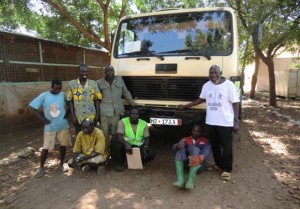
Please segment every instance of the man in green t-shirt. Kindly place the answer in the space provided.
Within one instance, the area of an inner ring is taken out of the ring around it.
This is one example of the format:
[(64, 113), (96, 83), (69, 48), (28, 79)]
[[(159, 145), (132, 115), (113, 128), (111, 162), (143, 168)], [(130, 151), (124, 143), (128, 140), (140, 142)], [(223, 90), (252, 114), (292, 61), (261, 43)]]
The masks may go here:
[(153, 160), (155, 156), (155, 152), (153, 148), (149, 146), (150, 138), (149, 130), (146, 121), (139, 119), (139, 110), (137, 107), (133, 107), (130, 111), (130, 117), (123, 118), (118, 122), (117, 135), (117, 139), (114, 145), (114, 149), (116, 153), (117, 157), (118, 164), (115, 170), (119, 172), (124, 170), (126, 165), (125, 163), (126, 157), (126, 153), (132, 154), (132, 147), (139, 147), (141, 152), (141, 158), (143, 163), (147, 161)]

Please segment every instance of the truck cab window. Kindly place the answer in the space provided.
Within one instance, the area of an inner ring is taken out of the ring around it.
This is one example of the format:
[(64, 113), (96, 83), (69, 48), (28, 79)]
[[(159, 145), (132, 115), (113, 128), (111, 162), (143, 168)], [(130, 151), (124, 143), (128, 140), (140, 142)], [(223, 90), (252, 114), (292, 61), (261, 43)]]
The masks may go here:
[(161, 54), (164, 56), (174, 56), (174, 52), (179, 56), (186, 56), (193, 55), (196, 50), (201, 54), (206, 54), (210, 56), (225, 56), (230, 54), (232, 50), (233, 37), (232, 36), (232, 17), (230, 13), (226, 11), (205, 11), (205, 12), (174, 14), (159, 15), (150, 17), (139, 17), (130, 19), (126, 19), (122, 21), (117, 34), (116, 50), (114, 55), (116, 58), (129, 57), (138, 57), (143, 56), (148, 52), (153, 52), (157, 55)]

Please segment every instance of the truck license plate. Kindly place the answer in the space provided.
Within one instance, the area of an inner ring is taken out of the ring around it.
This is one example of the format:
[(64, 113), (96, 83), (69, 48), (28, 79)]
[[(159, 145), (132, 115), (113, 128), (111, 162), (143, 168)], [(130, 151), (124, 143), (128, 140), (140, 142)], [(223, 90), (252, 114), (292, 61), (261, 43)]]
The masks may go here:
[(150, 122), (151, 124), (160, 125), (166, 125), (181, 126), (182, 124), (182, 123), (181, 119), (177, 119), (161, 118), (150, 118)]

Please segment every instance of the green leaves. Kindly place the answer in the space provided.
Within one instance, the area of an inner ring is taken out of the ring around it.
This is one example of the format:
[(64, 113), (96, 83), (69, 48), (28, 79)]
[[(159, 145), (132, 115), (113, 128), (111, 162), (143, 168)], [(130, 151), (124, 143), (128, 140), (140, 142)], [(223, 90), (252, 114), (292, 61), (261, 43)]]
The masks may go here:
[(26, 27), (27, 30), (35, 30), (40, 37), (46, 38), (62, 42), (91, 47), (103, 48), (110, 51), (110, 38), (109, 34), (116, 25), (120, 17), (126, 9), (128, 3), (127, 0), (118, 1), (86, 0), (77, 1), (55, 0), (3, 0), (0, 4), (0, 10), (1, 14), (0, 21), (0, 27), (3, 29), (12, 31), (17, 29), (21, 26)]
[[(275, 43), (278, 37), (284, 37), (281, 43), (291, 44), (298, 40), (300, 36), (299, 27), (295, 27), (294, 20), (298, 18), (300, 5), (297, 1), (282, 0), (284, 1), (267, 0), (263, 1), (257, 0), (242, 1), (238, 0), (219, 1), (213, 0), (202, 1), (190, 0), (121, 0), (117, 1), (105, 0), (82, 0), (78, 1), (56, 0), (2, 0), (0, 3), (0, 28), (7, 30), (16, 30), (21, 26), (37, 32), (38, 36), (62, 42), (91, 47), (105, 48), (110, 52), (110, 33), (115, 29), (120, 17), (141, 12), (148, 12), (155, 11), (167, 8), (191, 8), (209, 6), (224, 6), (229, 5), (237, 11), (240, 18), (240, 43), (243, 48), (248, 37), (251, 33), (253, 24), (259, 21), (264, 25), (264, 39), (261, 45), (261, 49), (266, 49), (270, 43)], [(250, 43), (248, 50), (253, 50)]]
[(28, 0), (3, 0), (1, 1), (0, 2), (0, 15), (1, 13), (0, 20), (0, 27), (1, 29), (10, 30), (8, 31), (14, 30), (20, 27), (20, 26), (24, 26), (26, 25), (28, 29), (33, 29), (34, 25), (32, 24), (32, 20), (35, 20), (36, 16), (36, 13), (32, 12), (27, 8), (30, 7)]

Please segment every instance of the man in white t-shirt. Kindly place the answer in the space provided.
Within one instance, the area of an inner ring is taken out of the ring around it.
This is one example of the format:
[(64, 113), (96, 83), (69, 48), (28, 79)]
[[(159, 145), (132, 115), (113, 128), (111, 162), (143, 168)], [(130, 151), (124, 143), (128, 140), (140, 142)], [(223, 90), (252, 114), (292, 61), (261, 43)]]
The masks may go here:
[(209, 170), (216, 170), (223, 171), (221, 174), (221, 179), (226, 180), (230, 180), (230, 174), (231, 176), (233, 158), (232, 153), (232, 131), (237, 133), (239, 126), (239, 95), (234, 83), (221, 76), (221, 70), (219, 66), (214, 65), (209, 68), (209, 81), (204, 84), (201, 92), (199, 98), (192, 102), (185, 105), (179, 105), (178, 108), (183, 109), (197, 105), (203, 102), (206, 102), (206, 136), (210, 141), (214, 158), (215, 165), (207, 169)]

